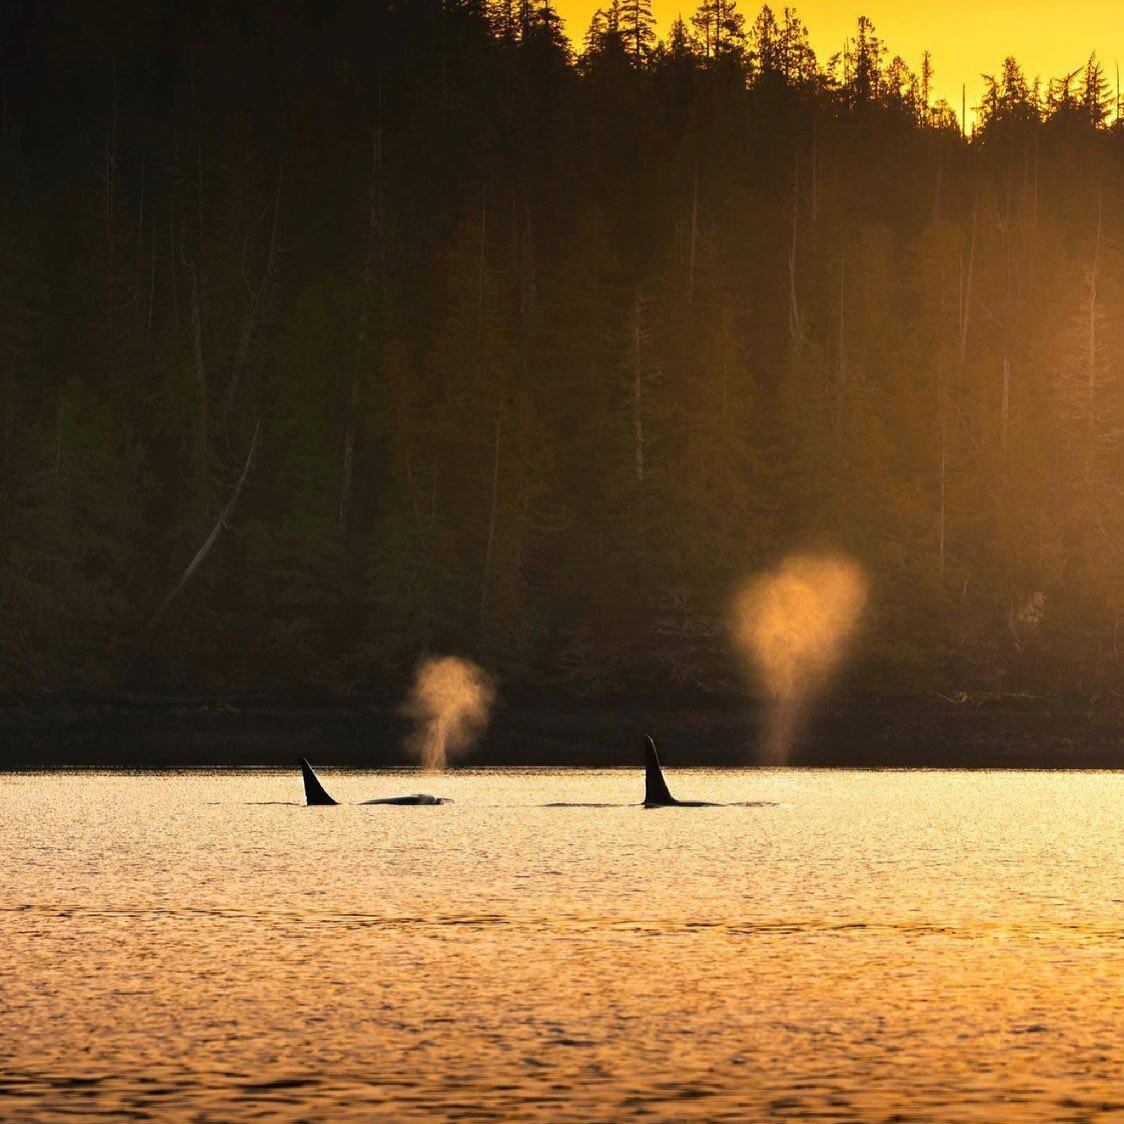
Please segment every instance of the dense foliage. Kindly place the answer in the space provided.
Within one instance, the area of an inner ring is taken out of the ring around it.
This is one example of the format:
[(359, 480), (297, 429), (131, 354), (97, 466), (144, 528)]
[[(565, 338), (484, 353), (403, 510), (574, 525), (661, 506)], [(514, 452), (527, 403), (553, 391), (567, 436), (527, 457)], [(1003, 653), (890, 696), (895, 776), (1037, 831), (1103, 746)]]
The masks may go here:
[(962, 135), (960, 107), (930, 104), (931, 61), (914, 75), (862, 18), (842, 56), (818, 61), (795, 12), (744, 14), (733, 0), (707, 0), (659, 42), (646, 0), (612, 0), (573, 49), (546, 0), (372, 0), (160, 3), (27, 1), (3, 6), (0, 144), (0, 689), (123, 683), (319, 684), (341, 692), (405, 673), (426, 649), (471, 654), (505, 679), (594, 693), (633, 686), (726, 688), (738, 678), (723, 619), (737, 583), (790, 550), (844, 550), (868, 567), (873, 590), (853, 682), (879, 689), (1109, 690), (1119, 684), (1124, 608), (1124, 228), (1124, 125), (1098, 60), (1042, 87), (1008, 59), (989, 82), (972, 137)]

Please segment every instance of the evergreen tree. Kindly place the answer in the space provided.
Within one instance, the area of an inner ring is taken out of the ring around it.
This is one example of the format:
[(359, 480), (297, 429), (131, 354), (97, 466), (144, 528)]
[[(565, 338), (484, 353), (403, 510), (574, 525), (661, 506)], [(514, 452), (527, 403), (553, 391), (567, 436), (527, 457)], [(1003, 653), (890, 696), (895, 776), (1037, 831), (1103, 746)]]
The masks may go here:
[(657, 41), (654, 17), (651, 10), (651, 0), (619, 0), (618, 29), (634, 66), (640, 67), (646, 64), (651, 57)]
[(736, 0), (702, 0), (691, 19), (704, 58), (718, 59), (728, 55), (739, 58), (746, 45), (745, 18), (738, 10)]
[(657, 45), (649, 0), (606, 0), (575, 59), (552, 0), (344, 0), (331, 6), (182, 6), (164, 23), (134, 6), (29, 6), (0, 39), (0, 689), (130, 682), (240, 686), (301, 683), (347, 693), (406, 674), (421, 651), (448, 646), (478, 656), (513, 683), (562, 684), (585, 693), (656, 684), (722, 689), (737, 681), (720, 623), (731, 587), (780, 551), (823, 545), (854, 552), (879, 590), (858, 685), (918, 689), (1124, 690), (1117, 654), (1124, 589), (1119, 573), (1123, 324), (1120, 129), (1098, 58), (1040, 87), (1011, 57), (987, 80), (974, 137), (961, 134), (958, 107), (933, 102), (933, 59), (914, 74), (862, 18), (844, 53), (821, 67), (796, 11), (763, 8), (748, 29), (733, 0), (705, 0)]

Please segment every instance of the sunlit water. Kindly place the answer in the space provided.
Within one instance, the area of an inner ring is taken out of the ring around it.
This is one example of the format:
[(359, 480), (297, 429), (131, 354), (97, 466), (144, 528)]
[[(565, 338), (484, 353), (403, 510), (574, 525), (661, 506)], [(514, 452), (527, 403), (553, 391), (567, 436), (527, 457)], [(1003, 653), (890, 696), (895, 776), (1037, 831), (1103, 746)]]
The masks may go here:
[(449, 807), (302, 807), (297, 772), (0, 775), (0, 1120), (148, 1117), (197, 1120), (564, 1119), (1087, 1120), (1124, 1117), (1124, 773), (671, 772), (671, 789), (683, 797), (776, 801), (775, 806), (729, 808), (543, 807), (553, 801), (625, 803), (640, 795), (640, 772), (489, 770), (435, 777), (323, 771), (326, 784), (341, 801), (424, 789), (456, 798)]

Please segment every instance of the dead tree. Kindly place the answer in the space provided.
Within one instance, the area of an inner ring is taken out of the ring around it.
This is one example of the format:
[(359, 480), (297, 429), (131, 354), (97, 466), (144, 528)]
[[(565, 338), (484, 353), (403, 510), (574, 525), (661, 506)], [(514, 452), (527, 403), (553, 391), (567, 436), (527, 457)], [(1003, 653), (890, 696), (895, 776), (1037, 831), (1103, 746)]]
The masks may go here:
[(256, 423), (246, 458), (232, 494), (223, 508), (212, 530), (187, 567), (149, 620), (144, 633), (144, 641), (138, 648), (138, 655), (143, 645), (152, 635), (156, 627), (172, 602), (198, 569), (217, 541), (223, 529), (228, 528), (246, 481), (252, 462), (261, 423)]
[(367, 229), (360, 283), (360, 307), (357, 328), (345, 434), (337, 524), (340, 534), (346, 538), (351, 510), (355, 448), (360, 416), (362, 371), (366, 357), (370, 326), (370, 312), (376, 251), (381, 239), (382, 140), (381, 99), (380, 93), (380, 110), (371, 133), (371, 169), (368, 193)]

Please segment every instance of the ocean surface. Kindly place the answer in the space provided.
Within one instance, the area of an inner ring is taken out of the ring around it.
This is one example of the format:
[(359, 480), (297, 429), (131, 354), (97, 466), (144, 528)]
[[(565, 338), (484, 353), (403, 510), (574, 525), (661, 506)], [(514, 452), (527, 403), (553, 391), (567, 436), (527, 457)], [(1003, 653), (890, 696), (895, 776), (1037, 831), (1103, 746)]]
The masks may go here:
[(669, 785), (680, 798), (773, 802), (767, 806), (643, 810), (641, 771), (459, 770), (444, 776), (323, 770), (322, 779), (339, 801), (425, 790), (456, 799), (444, 807), (304, 807), (298, 772), (72, 773), (0, 775), (0, 1120), (599, 1120), (1124, 1120), (1124, 773), (668, 770)]

